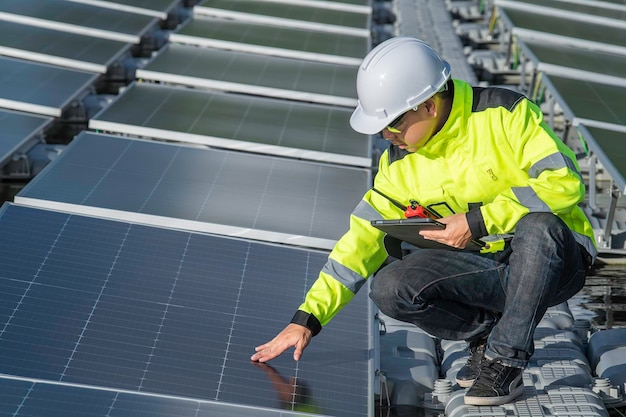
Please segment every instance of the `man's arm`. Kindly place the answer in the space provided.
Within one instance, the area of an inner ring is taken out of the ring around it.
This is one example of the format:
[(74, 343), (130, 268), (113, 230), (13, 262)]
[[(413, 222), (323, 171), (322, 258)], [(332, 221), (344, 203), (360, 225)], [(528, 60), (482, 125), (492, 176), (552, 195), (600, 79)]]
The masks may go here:
[[(294, 360), (299, 360), (310, 341), (353, 297), (364, 284), (367, 278), (379, 268), (387, 257), (383, 242), (383, 233), (371, 226), (371, 217), (382, 218), (376, 209), (370, 203), (371, 190), (357, 206), (350, 217), (350, 230), (338, 241), (316, 280), (308, 291), (304, 301), (289, 324), (272, 340), (255, 348), (256, 353), (252, 355), (251, 360), (265, 362), (275, 358), (294, 346)], [(375, 195), (385, 204), (389, 204), (391, 210), (399, 210), (379, 196)]]

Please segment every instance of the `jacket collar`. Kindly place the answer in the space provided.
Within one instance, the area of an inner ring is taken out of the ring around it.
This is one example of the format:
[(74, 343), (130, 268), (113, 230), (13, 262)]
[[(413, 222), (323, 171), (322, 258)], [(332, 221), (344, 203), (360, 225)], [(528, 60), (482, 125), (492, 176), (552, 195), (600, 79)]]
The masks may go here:
[(423, 149), (428, 151), (432, 146), (436, 150), (445, 142), (452, 139), (464, 137), (466, 133), (469, 114), (471, 113), (472, 99), (472, 87), (465, 81), (454, 79), (454, 93), (452, 106), (447, 120), (438, 133), (431, 138)]

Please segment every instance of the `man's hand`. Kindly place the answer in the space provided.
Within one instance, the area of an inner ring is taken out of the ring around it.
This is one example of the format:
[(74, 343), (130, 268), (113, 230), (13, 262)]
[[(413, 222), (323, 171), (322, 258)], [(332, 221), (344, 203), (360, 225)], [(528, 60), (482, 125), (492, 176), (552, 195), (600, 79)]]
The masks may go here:
[(465, 213), (460, 213), (439, 219), (436, 220), (447, 225), (446, 228), (439, 230), (428, 230), (420, 231), (420, 233), (424, 238), (436, 241), (457, 248), (463, 249), (472, 239), (471, 232), (466, 217)]
[(312, 338), (312, 332), (307, 328), (298, 324), (290, 323), (272, 340), (255, 348), (256, 353), (251, 358), (252, 361), (266, 362), (279, 356), (291, 347), (295, 347), (293, 358), (297, 362), (301, 357), (303, 352)]

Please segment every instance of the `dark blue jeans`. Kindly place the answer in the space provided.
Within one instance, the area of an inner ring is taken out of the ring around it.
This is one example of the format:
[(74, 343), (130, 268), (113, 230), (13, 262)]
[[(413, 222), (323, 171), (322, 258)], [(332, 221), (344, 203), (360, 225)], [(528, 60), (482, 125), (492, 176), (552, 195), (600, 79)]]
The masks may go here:
[(433, 249), (422, 249), (384, 267), (373, 278), (370, 296), (383, 313), (393, 318), (414, 324), (433, 336), (449, 340), (473, 340), (489, 335), (486, 354), (490, 358), (497, 358), (510, 366), (524, 367), (534, 352), (533, 333), (548, 307), (565, 302), (583, 287), (587, 270), (582, 250), (565, 224), (551, 213), (530, 213), (521, 219), (517, 226), (514, 237), (503, 252), (489, 254)]

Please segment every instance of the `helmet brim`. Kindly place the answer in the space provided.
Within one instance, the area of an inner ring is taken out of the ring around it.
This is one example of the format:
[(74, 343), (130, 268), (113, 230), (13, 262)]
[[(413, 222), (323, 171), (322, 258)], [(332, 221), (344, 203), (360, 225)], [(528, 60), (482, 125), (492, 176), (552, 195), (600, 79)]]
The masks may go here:
[(394, 120), (396, 116), (392, 116), (385, 118), (376, 118), (366, 115), (361, 105), (359, 103), (351, 115), (350, 122), (351, 128), (360, 133), (371, 135), (375, 134), (383, 130), (390, 122)]

